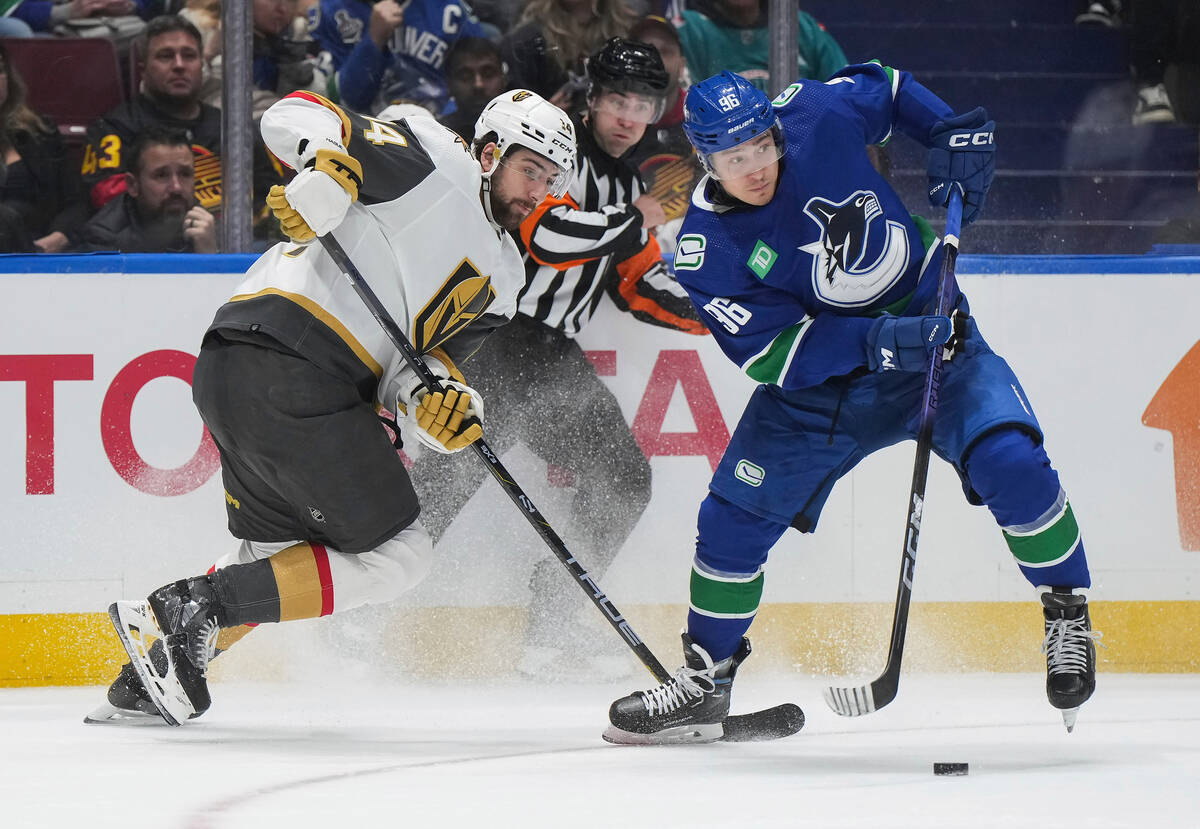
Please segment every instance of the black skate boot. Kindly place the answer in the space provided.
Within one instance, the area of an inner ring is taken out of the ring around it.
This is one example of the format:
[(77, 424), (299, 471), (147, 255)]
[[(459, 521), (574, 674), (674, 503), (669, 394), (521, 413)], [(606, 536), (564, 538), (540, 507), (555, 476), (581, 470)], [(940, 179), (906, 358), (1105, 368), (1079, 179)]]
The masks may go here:
[(208, 709), (211, 703), (206, 677), (208, 663), (215, 654), (217, 636), (221, 627), (218, 616), (221, 606), (208, 576), (179, 581), (160, 588), (150, 595), (148, 602), (165, 634), (168, 659), (194, 710), (189, 716), (198, 716)]
[(750, 641), (744, 637), (740, 647), (733, 655), (714, 664), (709, 654), (685, 633), (682, 635), (685, 663), (670, 680), (650, 690), (637, 692), (615, 701), (609, 709), (610, 725), (601, 736), (609, 742), (624, 744), (651, 744), (704, 743), (719, 740), (724, 736), (723, 720), (728, 716), (732, 682), (741, 663), (750, 653)]
[[(173, 726), (204, 713), (211, 703), (205, 674), (208, 663), (215, 654), (222, 607), (209, 577), (198, 577), (173, 583), (155, 590), (145, 602), (118, 602), (110, 607), (110, 615), (145, 692), (164, 720)], [(166, 664), (155, 658), (154, 647), (163, 643), (162, 652)]]
[[(106, 701), (85, 717), (83, 722), (91, 724), (116, 724), (161, 723), (162, 719), (157, 708), (146, 691), (132, 662), (127, 662), (107, 691)], [(161, 640), (156, 640), (148, 651), (152, 662), (160, 672), (166, 670), (166, 657)]]
[(1061, 711), (1068, 732), (1073, 730), (1079, 707), (1090, 698), (1095, 688), (1095, 643), (1103, 634), (1092, 631), (1086, 596), (1072, 594), (1069, 589), (1055, 588), (1041, 595), (1045, 625), (1045, 636), (1042, 647), (1047, 659), (1047, 674), (1046, 691), (1050, 704)]

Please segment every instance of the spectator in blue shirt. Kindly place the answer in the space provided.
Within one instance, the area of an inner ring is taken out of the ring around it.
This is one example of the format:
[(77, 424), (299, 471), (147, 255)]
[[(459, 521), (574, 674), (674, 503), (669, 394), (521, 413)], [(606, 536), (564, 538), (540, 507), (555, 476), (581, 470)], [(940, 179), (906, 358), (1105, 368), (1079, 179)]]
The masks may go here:
[(403, 6), (394, 0), (380, 0), (372, 5), (362, 0), (321, 0), (309, 13), (309, 33), (322, 49), (331, 56), (334, 73), (327, 93), (330, 98), (358, 111), (376, 112), (393, 103), (414, 102), (440, 113), (449, 99), (443, 66), (448, 49), (461, 37), (486, 37), (488, 33), (465, 0), (412, 0)]

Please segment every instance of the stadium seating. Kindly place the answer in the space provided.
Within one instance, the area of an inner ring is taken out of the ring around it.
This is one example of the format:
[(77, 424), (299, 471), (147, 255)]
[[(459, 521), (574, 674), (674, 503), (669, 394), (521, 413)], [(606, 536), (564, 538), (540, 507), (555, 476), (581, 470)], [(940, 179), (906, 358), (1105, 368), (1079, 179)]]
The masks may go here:
[(29, 91), (29, 103), (37, 111), (54, 119), (71, 148), (78, 149), (84, 142), (88, 124), (124, 101), (125, 95), (117, 53), (113, 42), (103, 38), (73, 38), (37, 37), (25, 39), (5, 39), (5, 45), (12, 64), (21, 75)]
[[(959, 112), (983, 104), (997, 123), (997, 174), (983, 218), (970, 230), (971, 253), (1142, 253), (1151, 247), (1153, 235), (1165, 220), (1195, 210), (1198, 154), (1196, 128), (1173, 125), (1130, 126), (1134, 90), (1127, 64), (1124, 30), (1075, 26), (1072, 0), (907, 0), (897, 3), (848, 3), (843, 0), (802, 0), (801, 7), (825, 24), (854, 63), (873, 59), (909, 71)], [(932, 216), (925, 194), (925, 150), (907, 138), (896, 138), (889, 147), (895, 186), (913, 211)]]

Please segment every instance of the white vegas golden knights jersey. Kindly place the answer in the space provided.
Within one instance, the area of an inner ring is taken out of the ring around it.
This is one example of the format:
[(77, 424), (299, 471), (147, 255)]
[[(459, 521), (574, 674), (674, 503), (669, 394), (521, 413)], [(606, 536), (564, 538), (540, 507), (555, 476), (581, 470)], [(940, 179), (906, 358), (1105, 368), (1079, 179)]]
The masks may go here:
[[(522, 260), (513, 238), (486, 219), (480, 199), (481, 170), (462, 139), (429, 117), (382, 121), (351, 113), (312, 93), (298, 92), (280, 100), (263, 115), (261, 129), (269, 150), (294, 169), (314, 152), (311, 145), (342, 146), (363, 166), (363, 180), (358, 199), (333, 234), (391, 315), (420, 353), (439, 347), (458, 363), (471, 354), (490, 330), (515, 315), (517, 294), (525, 282)], [(315, 363), (356, 383), (365, 399), (392, 408), (395, 392), (392, 383), (405, 361), (346, 278), (317, 242), (306, 245), (284, 242), (271, 248), (253, 265), (231, 299), (218, 312), (211, 328), (228, 335), (266, 336)]]

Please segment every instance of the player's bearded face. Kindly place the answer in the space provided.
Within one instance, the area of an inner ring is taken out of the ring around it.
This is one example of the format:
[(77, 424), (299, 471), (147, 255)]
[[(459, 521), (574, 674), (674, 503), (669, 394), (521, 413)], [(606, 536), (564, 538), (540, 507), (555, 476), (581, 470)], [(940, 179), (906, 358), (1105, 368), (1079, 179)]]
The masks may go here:
[(559, 170), (551, 161), (520, 147), (494, 162), (497, 166), (491, 177), (490, 195), (493, 215), (498, 224), (508, 230), (517, 230), (524, 220), (550, 192)]

